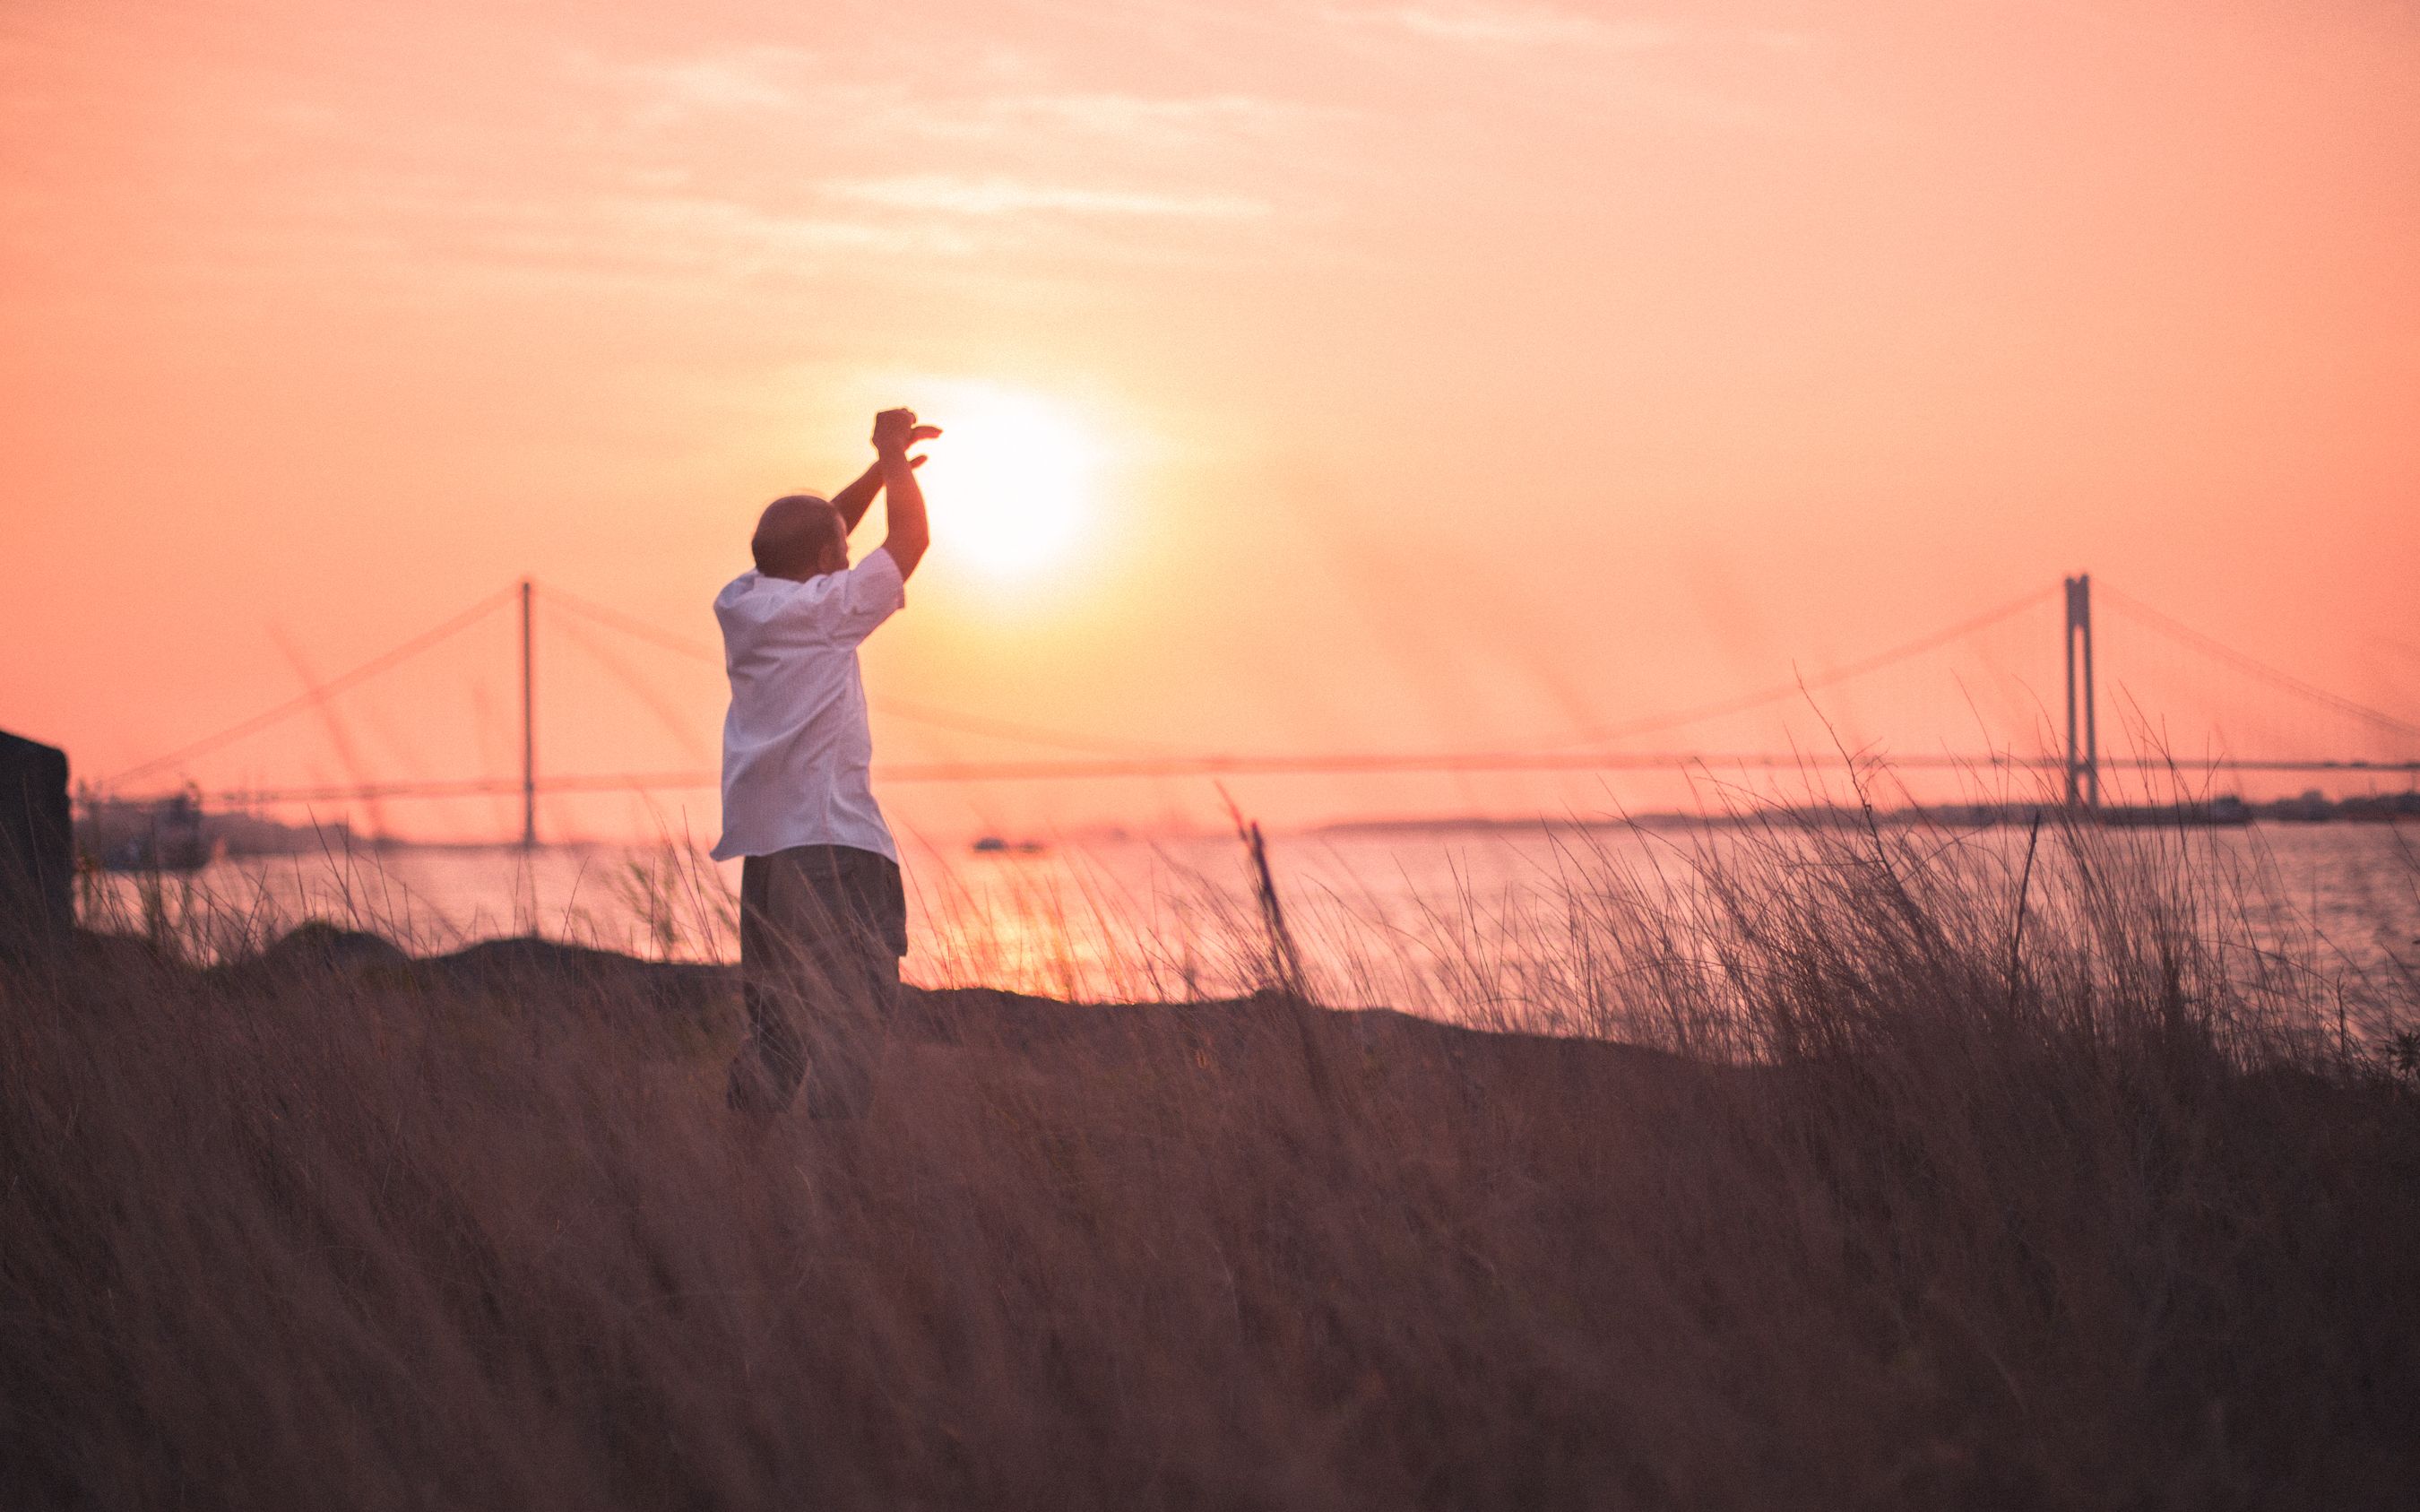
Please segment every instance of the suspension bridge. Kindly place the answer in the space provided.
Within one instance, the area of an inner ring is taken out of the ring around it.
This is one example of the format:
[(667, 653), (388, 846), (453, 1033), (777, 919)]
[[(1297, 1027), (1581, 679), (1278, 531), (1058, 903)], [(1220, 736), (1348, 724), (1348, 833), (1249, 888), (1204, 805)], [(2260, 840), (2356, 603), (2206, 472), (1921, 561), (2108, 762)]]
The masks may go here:
[[(1792, 771), (1854, 765), (1862, 758), (1845, 749), (1638, 748), (1626, 743), (1705, 727), (1858, 684), (2055, 606), (2058, 609), (2064, 740), (2040, 752), (1918, 750), (1890, 754), (1887, 764), (1903, 770), (2024, 771), (2061, 780), (2069, 803), (2098, 808), (2106, 773), (2190, 767), (2195, 772), (2340, 773), (2420, 778), (2420, 721), (2338, 694), (2262, 661), (2103, 583), (2096, 597), (2133, 629), (2230, 687), (2254, 687), (2297, 709), (2317, 714), (2368, 752), (2212, 754), (2174, 762), (2167, 754), (2115, 755), (2102, 750), (2100, 687), (2109, 669), (2096, 666), (2095, 583), (2082, 575), (1947, 625), (1810, 674), (1621, 723), (1581, 727), (1475, 749), (1210, 753), (974, 715), (892, 697), (869, 700), (884, 718), (1036, 751), (1001, 759), (877, 763), (876, 778), (887, 784), (985, 783), (1152, 778), (1664, 771)], [(303, 692), (87, 787), (85, 801), (137, 800), (173, 788), (221, 807), (519, 796), (522, 843), (536, 844), (541, 795), (637, 794), (717, 788), (720, 774), (701, 766), (649, 771), (561, 772), (541, 765), (537, 634), (542, 610), (673, 727), (681, 717), (597, 639), (605, 635), (721, 670), (720, 648), (525, 578), (331, 679), (313, 679), (290, 646)], [(507, 610), (517, 612), (518, 770), (508, 775), (382, 779), (367, 774), (331, 701), (388, 675)], [(321, 720), (349, 773), (348, 781), (203, 787), (184, 776), (205, 759), (277, 726), (315, 716)]]

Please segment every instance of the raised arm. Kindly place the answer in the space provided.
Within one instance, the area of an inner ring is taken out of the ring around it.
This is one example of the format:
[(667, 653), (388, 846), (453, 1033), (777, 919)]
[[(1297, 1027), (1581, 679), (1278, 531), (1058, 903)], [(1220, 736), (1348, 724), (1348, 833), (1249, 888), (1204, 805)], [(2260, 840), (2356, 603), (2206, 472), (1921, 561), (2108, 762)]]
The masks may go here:
[(883, 477), (879, 461), (832, 497), (830, 502), (841, 517), (845, 534), (853, 532), (868, 511), (876, 496), (882, 490)]
[(912, 411), (904, 409), (882, 411), (876, 418), (873, 439), (878, 458), (874, 471), (887, 494), (887, 535), (883, 544), (904, 579), (912, 573), (929, 546), (929, 531), (924, 500), (913, 471), (923, 459), (908, 455), (911, 446), (941, 435), (938, 427), (918, 424)]

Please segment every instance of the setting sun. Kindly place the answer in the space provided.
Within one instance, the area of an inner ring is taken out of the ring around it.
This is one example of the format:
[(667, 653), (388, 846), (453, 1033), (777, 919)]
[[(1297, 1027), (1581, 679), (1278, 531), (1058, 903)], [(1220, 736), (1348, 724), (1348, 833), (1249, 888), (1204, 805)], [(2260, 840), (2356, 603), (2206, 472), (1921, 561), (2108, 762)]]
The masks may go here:
[(717, 1506), (1537, 1508), (2211, 1504), (2420, 1508), (2420, 0), (0, 0), (0, 1506)]
[(938, 552), (994, 578), (1022, 577), (1063, 558), (1093, 514), (1101, 448), (1065, 410), (1039, 395), (975, 386), (936, 402), (924, 418), (944, 427), (922, 476), (931, 503)]

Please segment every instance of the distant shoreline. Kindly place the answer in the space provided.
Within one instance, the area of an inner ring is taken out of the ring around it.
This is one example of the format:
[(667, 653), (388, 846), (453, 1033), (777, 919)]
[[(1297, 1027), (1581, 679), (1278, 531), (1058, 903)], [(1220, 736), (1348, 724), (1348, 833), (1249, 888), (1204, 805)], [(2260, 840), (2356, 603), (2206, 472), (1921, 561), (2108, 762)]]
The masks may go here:
[[(1294, 838), (1335, 838), (1558, 831), (1729, 829), (1780, 825), (1829, 828), (1874, 824), (1981, 829), (2029, 825), (2070, 818), (2102, 827), (2240, 828), (2323, 825), (2420, 825), (2420, 792), (2335, 800), (2311, 795), (2254, 804), (2226, 798), (2206, 803), (2070, 810), (2055, 804), (1934, 805), (1869, 810), (1841, 806), (1779, 806), (1710, 814), (1662, 810), (1633, 814), (1567, 814), (1363, 817), (1274, 830)], [(247, 816), (207, 815), (201, 819), (195, 853), (209, 859), (322, 856), (392, 852), (479, 853), (520, 850), (518, 841), (364, 836), (341, 823), (318, 826), (289, 825)], [(1219, 840), (1226, 832), (1211, 828), (1150, 831), (1105, 825), (1047, 835), (1047, 848)], [(604, 850), (626, 852), (649, 846), (644, 840), (577, 838), (548, 841), (540, 848), (551, 851)], [(78, 824), (78, 850), (99, 857), (116, 825), (97, 831)], [(974, 845), (965, 841), (932, 847), (942, 854)], [(135, 870), (112, 861), (110, 870)]]

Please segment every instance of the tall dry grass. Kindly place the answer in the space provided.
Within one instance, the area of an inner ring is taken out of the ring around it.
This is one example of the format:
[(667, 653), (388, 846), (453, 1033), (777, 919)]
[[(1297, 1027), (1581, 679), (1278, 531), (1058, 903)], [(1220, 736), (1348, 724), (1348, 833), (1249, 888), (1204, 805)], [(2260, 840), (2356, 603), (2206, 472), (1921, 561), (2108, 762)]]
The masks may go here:
[(2420, 999), (2408, 974), (2351, 979), (2241, 927), (2243, 881), (2200, 868), (2189, 835), (2045, 827), (2029, 846), (1979, 851), (1928, 830), (1804, 828), (1777, 819), (1646, 877), (1573, 841), (1555, 954), (1509, 966), (1448, 906), (1404, 938), (1406, 960), (1494, 1034), (1378, 1013), (1309, 1016), (1327, 1095), (1313, 1097), (1298, 1020), (1276, 1000), (1083, 1010), (959, 991), (922, 998), (865, 1125), (737, 1124), (721, 1104), (721, 1061), (737, 1031), (728, 981), (520, 946), (429, 964), (324, 931), (209, 970), (179, 961), (174, 941), (84, 941), (78, 960), (0, 976), (0, 1501), (11, 1506), (615, 1507), (2410, 1505), (2420, 1443), (2420, 1095), (2377, 1047)]

